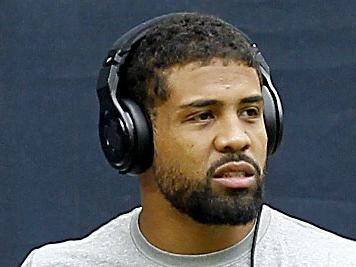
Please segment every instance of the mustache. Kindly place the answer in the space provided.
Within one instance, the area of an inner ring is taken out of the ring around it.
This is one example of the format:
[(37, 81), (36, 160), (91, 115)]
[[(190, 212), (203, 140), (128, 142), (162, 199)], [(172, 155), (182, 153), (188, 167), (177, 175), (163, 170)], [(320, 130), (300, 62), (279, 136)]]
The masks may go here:
[(223, 156), (223, 157), (216, 161), (212, 163), (207, 172), (207, 177), (213, 177), (214, 174), (217, 168), (226, 163), (231, 162), (245, 161), (253, 166), (257, 174), (260, 176), (262, 175), (262, 171), (261, 168), (255, 160), (245, 154), (241, 153), (231, 153)]

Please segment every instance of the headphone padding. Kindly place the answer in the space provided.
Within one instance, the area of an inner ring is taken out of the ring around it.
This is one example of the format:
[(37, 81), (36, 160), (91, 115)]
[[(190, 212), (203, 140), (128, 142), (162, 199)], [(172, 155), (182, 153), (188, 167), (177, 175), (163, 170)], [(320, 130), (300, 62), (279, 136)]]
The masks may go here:
[(146, 170), (152, 164), (153, 156), (153, 150), (152, 129), (150, 121), (143, 110), (133, 101), (129, 99), (121, 99), (121, 104), (128, 113), (131, 118), (134, 125), (135, 133), (135, 140), (133, 150), (133, 154), (131, 158), (127, 171), (132, 174), (137, 174), (142, 172)]
[(262, 88), (262, 92), (264, 103), (264, 120), (267, 134), (268, 138), (268, 142), (267, 149), (268, 155), (270, 155), (274, 153), (276, 149), (277, 135), (277, 131), (276, 118), (277, 120), (275, 103), (270, 91), (269, 91), (268, 87), (264, 86)]

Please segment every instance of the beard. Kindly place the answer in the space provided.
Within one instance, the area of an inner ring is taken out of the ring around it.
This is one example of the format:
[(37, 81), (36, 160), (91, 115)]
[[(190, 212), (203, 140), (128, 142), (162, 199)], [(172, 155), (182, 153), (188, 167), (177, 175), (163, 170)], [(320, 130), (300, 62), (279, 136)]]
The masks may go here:
[[(186, 176), (178, 169), (172, 166), (158, 166), (153, 163), (153, 169), (158, 187), (161, 192), (164, 196), (176, 209), (192, 218), (194, 220), (200, 223), (210, 225), (244, 225), (256, 218), (263, 204), (264, 185), (263, 181), (264, 179), (265, 167), (263, 173), (258, 164), (251, 158), (241, 153), (236, 154), (227, 154), (217, 161), (213, 163), (208, 170), (204, 179), (192, 179)], [(216, 169), (220, 166), (231, 161), (244, 161), (251, 164), (255, 168), (256, 187), (236, 189), (227, 188), (222, 192), (214, 191), (211, 184), (211, 180)]]

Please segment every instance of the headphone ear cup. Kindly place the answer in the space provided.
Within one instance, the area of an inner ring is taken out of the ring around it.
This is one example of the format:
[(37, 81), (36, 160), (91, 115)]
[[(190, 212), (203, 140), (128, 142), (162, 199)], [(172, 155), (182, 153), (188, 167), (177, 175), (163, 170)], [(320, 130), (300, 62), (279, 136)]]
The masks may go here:
[(105, 155), (111, 165), (115, 168), (120, 169), (122, 165), (128, 150), (128, 146), (130, 138), (126, 130), (120, 117), (114, 115), (107, 111), (100, 115), (99, 126), (99, 135), (102, 148)]
[(277, 124), (276, 107), (274, 101), (274, 99), (269, 90), (264, 84), (262, 87), (262, 93), (264, 104), (264, 119), (268, 140), (267, 149), (268, 155), (270, 155), (274, 153), (276, 149), (278, 137), (277, 136)]
[(133, 101), (129, 99), (121, 99), (121, 104), (122, 106), (131, 118), (134, 128), (134, 144), (129, 144), (134, 146), (132, 149), (133, 153), (131, 156), (131, 160), (128, 164), (127, 170), (125, 170), (125, 173), (128, 172), (132, 174), (137, 174), (141, 173), (151, 166), (153, 158), (153, 147), (152, 128), (150, 120), (144, 111)]

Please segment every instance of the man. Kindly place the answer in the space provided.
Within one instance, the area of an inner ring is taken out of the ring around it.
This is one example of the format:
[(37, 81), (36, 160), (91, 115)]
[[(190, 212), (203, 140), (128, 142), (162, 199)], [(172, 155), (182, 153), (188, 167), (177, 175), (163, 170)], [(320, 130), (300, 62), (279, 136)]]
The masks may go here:
[[(117, 45), (104, 64), (103, 73), (111, 73), (104, 77), (104, 87), (99, 78), (98, 91), (101, 104), (100, 133), (105, 154), (112, 165), (124, 173), (140, 173), (141, 208), (137, 208), (126, 214), (121, 215), (83, 239), (48, 245), (33, 251), (22, 266), (257, 266), (356, 266), (356, 243), (280, 213), (263, 204), (263, 188), (267, 158), (271, 150), (269, 123), (266, 119), (266, 99), (263, 86), (267, 77), (258, 50), (237, 29), (215, 17), (192, 14), (174, 14), (161, 19)], [(149, 141), (144, 153), (137, 153), (142, 148), (126, 143), (135, 142), (141, 134)], [(129, 52), (125, 53), (125, 41), (130, 43)], [(131, 122), (137, 133), (129, 131)], [(146, 130), (150, 131), (144, 135), (139, 132)], [(138, 166), (131, 165), (135, 161), (139, 162)]]

